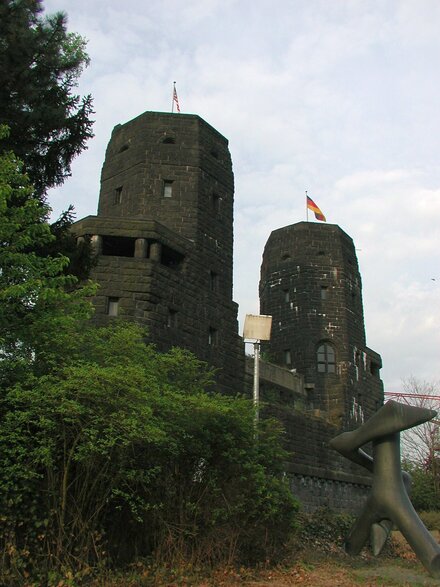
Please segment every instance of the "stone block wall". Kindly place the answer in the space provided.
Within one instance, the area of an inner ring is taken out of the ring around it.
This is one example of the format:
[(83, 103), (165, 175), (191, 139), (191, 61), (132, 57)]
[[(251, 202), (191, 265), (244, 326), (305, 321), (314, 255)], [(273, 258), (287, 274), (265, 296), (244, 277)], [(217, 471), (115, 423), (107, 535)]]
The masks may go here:
[(300, 501), (304, 510), (309, 511), (326, 506), (336, 511), (358, 512), (365, 500), (371, 487), (371, 474), (361, 467), (352, 463), (342, 457), (330, 447), (329, 441), (339, 433), (337, 427), (323, 418), (305, 410), (301, 412), (288, 406), (277, 406), (271, 405), (266, 407), (266, 413), (275, 417), (283, 423), (285, 428), (285, 447), (291, 455), (286, 465), (286, 473), (289, 478), (293, 493)]
[(302, 511), (311, 512), (324, 507), (336, 512), (344, 513), (359, 514), (365, 504), (371, 486), (361, 483), (341, 481), (312, 476), (297, 474), (293, 474), (289, 477), (292, 494), (300, 500)]
[[(292, 368), (304, 375), (306, 383), (314, 387), (310, 397), (316, 409), (327, 413), (340, 428), (359, 424), (376, 410), (383, 400), (383, 389), (379, 374), (381, 363), (380, 356), (366, 347), (363, 313), (361, 279), (352, 239), (336, 225), (301, 222), (272, 232), (264, 250), (260, 283), (260, 312), (273, 316), (271, 341), (263, 347), (273, 362)], [(319, 350), (322, 349), (322, 361), (319, 365)]]
[(107, 149), (101, 177), (101, 189), (97, 216), (83, 219), (72, 227), (79, 238), (90, 236), (96, 245), (97, 263), (92, 276), (101, 286), (95, 301), (97, 322), (104, 323), (115, 317), (109, 315), (109, 308), (123, 318), (136, 321), (148, 327), (150, 339), (163, 351), (175, 345), (186, 348), (218, 370), (217, 382), (220, 390), (229, 393), (242, 393), (244, 389), (244, 346), (238, 334), (237, 307), (232, 298), (233, 258), (233, 206), (234, 184), (231, 159), (226, 139), (198, 116), (150, 112), (146, 112), (128, 123), (115, 127)]
[[(199, 117), (194, 115), (146, 112), (128, 123), (116, 126), (108, 146), (102, 172), (98, 216), (109, 216), (153, 219), (174, 232), (189, 239), (197, 245), (197, 253), (203, 258), (207, 271), (199, 277), (208, 284), (210, 270), (218, 275), (219, 287), (225, 296), (232, 297), (233, 211), (234, 182), (228, 142), (224, 137)], [(165, 183), (170, 189), (165, 195)]]

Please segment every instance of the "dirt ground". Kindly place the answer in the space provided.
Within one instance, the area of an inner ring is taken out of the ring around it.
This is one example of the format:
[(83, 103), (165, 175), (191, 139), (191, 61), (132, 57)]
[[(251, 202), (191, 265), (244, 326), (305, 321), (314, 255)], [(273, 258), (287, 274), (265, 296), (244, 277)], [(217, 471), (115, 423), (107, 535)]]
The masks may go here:
[(395, 563), (366, 564), (355, 568), (351, 565), (338, 564), (333, 561), (322, 561), (313, 565), (300, 565), (280, 573), (275, 572), (269, 573), (265, 577), (261, 576), (258, 580), (232, 582), (231, 585), (245, 585), (249, 587), (282, 587), (299, 585), (311, 587), (353, 587), (357, 585), (367, 587), (411, 587), (440, 585), (440, 581), (432, 579), (419, 564), (399, 566)]
[[(295, 563), (272, 569), (257, 570), (244, 568), (238, 569), (222, 569), (203, 580), (194, 578), (193, 572), (182, 572), (174, 576), (173, 580), (160, 579), (156, 574), (150, 574), (147, 569), (136, 573), (136, 577), (93, 583), (97, 587), (268, 587), (283, 587), (292, 586), (315, 587), (409, 587), (440, 586), (440, 580), (432, 579), (414, 554), (400, 533), (394, 531), (391, 545), (385, 554), (375, 557), (366, 549), (358, 557), (349, 557), (340, 546), (332, 545), (325, 554), (321, 548), (315, 549), (308, 547), (295, 556)], [(439, 541), (438, 533), (434, 536)]]
[(243, 585), (249, 587), (283, 587), (300, 585), (306, 587), (353, 587), (357, 586), (370, 587), (415, 587), (440, 585), (440, 581), (432, 578), (417, 559), (403, 537), (396, 531), (393, 536), (393, 557), (387, 556), (374, 557), (366, 551), (357, 557), (350, 557), (341, 549), (336, 549), (330, 553), (324, 554), (316, 552), (304, 552), (300, 562), (291, 567), (279, 568), (266, 571), (260, 571), (258, 575), (250, 576), (244, 568), (241, 573), (236, 571), (224, 571), (223, 575), (218, 575), (205, 582), (198, 583), (198, 587), (229, 587)]

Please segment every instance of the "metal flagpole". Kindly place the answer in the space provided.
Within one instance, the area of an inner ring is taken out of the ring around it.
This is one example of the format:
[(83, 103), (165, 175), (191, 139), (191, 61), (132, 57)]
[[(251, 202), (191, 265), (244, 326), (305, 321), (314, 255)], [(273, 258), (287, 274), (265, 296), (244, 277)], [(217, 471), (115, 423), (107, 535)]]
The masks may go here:
[(307, 199), (308, 193), (307, 195), (307, 190), (305, 191), (306, 199), (306, 220), (308, 223), (308, 206)]
[(171, 113), (175, 112), (174, 111), (174, 98), (176, 90), (175, 87), (176, 82), (174, 80), (173, 84), (172, 101), (172, 108)]

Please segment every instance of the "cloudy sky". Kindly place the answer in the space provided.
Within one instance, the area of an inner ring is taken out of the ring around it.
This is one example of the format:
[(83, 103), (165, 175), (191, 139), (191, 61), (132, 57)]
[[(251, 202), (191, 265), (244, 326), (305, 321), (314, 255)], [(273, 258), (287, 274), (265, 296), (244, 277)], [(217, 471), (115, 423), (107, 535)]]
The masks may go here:
[(73, 202), (78, 218), (96, 213), (101, 165), (113, 125), (127, 121), (146, 110), (170, 111), (172, 86), (175, 79), (182, 112), (198, 114), (229, 139), (236, 181), (234, 299), (240, 304), (240, 315), (258, 312), (258, 284), (262, 250), (271, 230), (305, 219), (305, 189), (326, 214), (328, 222), (340, 225), (355, 241), (363, 282), (363, 295), (368, 346), (383, 355), (382, 377), (387, 391), (402, 391), (402, 380), (412, 375), (425, 380), (440, 380), (440, 262), (440, 2), (434, 0), (180, 0), (44, 0), (47, 12), (65, 10), (69, 17), (69, 29), (87, 37), (91, 64), (82, 76), (79, 91), (93, 94), (95, 110), (95, 137), (74, 164), (72, 177), (49, 197), (55, 214)]

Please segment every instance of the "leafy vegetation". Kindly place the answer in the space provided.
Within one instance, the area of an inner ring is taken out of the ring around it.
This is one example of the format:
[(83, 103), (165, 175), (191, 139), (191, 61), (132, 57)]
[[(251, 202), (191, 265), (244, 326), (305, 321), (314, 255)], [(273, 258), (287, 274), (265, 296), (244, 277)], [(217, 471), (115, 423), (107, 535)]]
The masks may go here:
[[(31, 222), (34, 214), (41, 214), (37, 200), (45, 203), (47, 189), (61, 184), (70, 173), (72, 160), (85, 148), (88, 138), (92, 137), (92, 100), (90, 96), (81, 97), (75, 92), (80, 75), (89, 62), (89, 58), (85, 50), (86, 42), (80, 35), (66, 31), (66, 14), (43, 15), (42, 0), (3, 0), (0, 4), (0, 36), (1, 40), (0, 63), (0, 127), (9, 129), (3, 134), (0, 146), (0, 154), (14, 153), (27, 177), (27, 187), (22, 189), (16, 200), (16, 213), (29, 214)], [(91, 261), (91, 250), (86, 241), (79, 248), (70, 230), (74, 217), (73, 208), (69, 207), (50, 228), (46, 222), (39, 224), (38, 244), (34, 244), (32, 238), (25, 244), (27, 253), (31, 248), (40, 257), (52, 257), (51, 266), (62, 263), (65, 275), (73, 275), (81, 279), (88, 279)], [(43, 214), (47, 216), (50, 212), (47, 207)], [(49, 238), (49, 228), (54, 238)]]
[(326, 507), (316, 509), (313, 513), (307, 513), (301, 512), (297, 519), (298, 528), (294, 535), (294, 544), (297, 544), (296, 548), (315, 548), (321, 552), (331, 552), (337, 546), (341, 547), (355, 520), (355, 516), (344, 513), (337, 513)]
[(92, 136), (92, 101), (90, 96), (80, 97), (75, 92), (79, 77), (89, 61), (85, 48), (86, 42), (80, 35), (66, 31), (66, 15), (60, 12), (50, 16), (42, 16), (42, 0), (3, 0), (0, 4), (0, 35), (2, 42), (0, 56), (0, 124), (6, 124), (11, 130), (5, 144), (5, 150), (12, 150), (24, 163), (25, 169), (41, 200), (48, 188), (61, 184), (69, 174), (71, 162), (85, 147), (87, 139)]
[(417, 511), (440, 511), (440, 493), (438, 489), (438, 477), (430, 470), (416, 464), (406, 461), (403, 466), (411, 475), (411, 501)]
[[(76, 328), (77, 321), (90, 317), (91, 306), (84, 297), (92, 291), (90, 287), (78, 288), (76, 278), (64, 272), (69, 262), (68, 258), (55, 252), (51, 255), (41, 255), (38, 251), (55, 240), (48, 223), (49, 207), (35, 196), (27, 175), (23, 173), (21, 161), (11, 152), (2, 152), (0, 156), (0, 356), (1, 363), (0, 386), (9, 385), (24, 371), (45, 372), (52, 363), (58, 363), (61, 349), (55, 346), (60, 329)], [(8, 134), (7, 127), (0, 127), (0, 139)], [(70, 337), (65, 337), (61, 345), (71, 344)]]
[(58, 367), (47, 374), (17, 382), (5, 392), (1, 402), (0, 465), (2, 469), (0, 519), (3, 560), (2, 580), (17, 585), (26, 573), (47, 581), (48, 577), (74, 576), (78, 579), (100, 565), (120, 565), (149, 554), (168, 562), (178, 559), (215, 563), (268, 558), (280, 549), (294, 523), (297, 505), (282, 477), (283, 452), (279, 444), (279, 427), (273, 422), (263, 422), (256, 443), (252, 409), (248, 400), (207, 393), (204, 388), (212, 380), (209, 372), (196, 358), (179, 348), (162, 355), (143, 342), (142, 332), (135, 325), (117, 324), (110, 328), (84, 329)]

